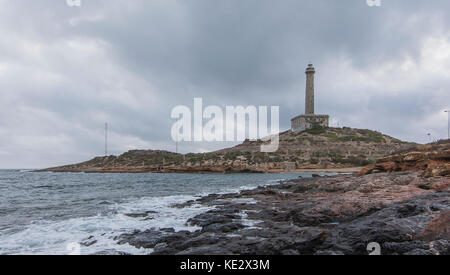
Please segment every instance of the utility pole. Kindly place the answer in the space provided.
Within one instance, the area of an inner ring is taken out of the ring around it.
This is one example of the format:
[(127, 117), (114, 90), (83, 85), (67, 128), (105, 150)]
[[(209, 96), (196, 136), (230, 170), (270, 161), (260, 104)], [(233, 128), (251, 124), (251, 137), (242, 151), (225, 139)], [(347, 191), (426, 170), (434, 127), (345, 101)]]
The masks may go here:
[(176, 154), (178, 154), (178, 147), (179, 141), (178, 140), (179, 136), (177, 135), (179, 134), (177, 131), (176, 142)]
[(105, 123), (105, 157), (107, 157), (108, 153), (108, 149), (107, 145), (108, 139), (108, 123)]
[(448, 115), (448, 139), (450, 139), (450, 110), (445, 110), (445, 111)]

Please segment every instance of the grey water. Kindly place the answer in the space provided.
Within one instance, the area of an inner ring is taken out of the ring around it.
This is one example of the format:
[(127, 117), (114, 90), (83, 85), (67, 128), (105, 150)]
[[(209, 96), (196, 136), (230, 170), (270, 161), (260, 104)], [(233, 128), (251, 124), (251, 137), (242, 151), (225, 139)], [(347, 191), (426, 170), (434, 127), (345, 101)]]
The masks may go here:
[[(118, 245), (114, 238), (123, 233), (135, 230), (155, 229), (171, 227), (177, 230), (193, 230), (197, 229), (186, 224), (187, 219), (208, 210), (206, 206), (196, 205), (182, 209), (170, 207), (174, 204), (196, 199), (201, 196), (213, 193), (236, 192), (243, 189), (252, 189), (258, 186), (275, 184), (280, 180), (298, 178), (298, 176), (311, 177), (311, 173), (257, 174), (96, 174), (72, 173), (40, 173), (24, 170), (0, 170), (0, 254), (66, 254), (68, 243), (79, 243), (86, 239), (95, 239), (96, 244), (83, 248), (82, 253), (87, 254), (97, 253), (109, 249), (135, 254), (144, 254), (150, 252), (143, 249), (137, 249), (128, 245)], [(144, 213), (152, 211), (149, 216), (131, 217), (127, 214)]]

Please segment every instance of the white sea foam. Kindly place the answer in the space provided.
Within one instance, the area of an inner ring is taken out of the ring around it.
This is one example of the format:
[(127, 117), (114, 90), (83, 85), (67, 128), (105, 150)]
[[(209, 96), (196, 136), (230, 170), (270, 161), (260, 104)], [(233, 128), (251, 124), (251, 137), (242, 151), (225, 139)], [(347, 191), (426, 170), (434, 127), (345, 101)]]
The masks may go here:
[[(249, 190), (254, 190), (255, 188), (262, 187), (267, 187), (280, 184), (280, 180), (283, 180), (281, 179), (278, 179), (274, 180), (267, 180), (266, 184), (261, 184), (245, 185), (233, 188), (225, 188), (221, 190), (212, 193), (221, 195), (224, 195), (222, 194), (238, 193), (242, 191)], [(204, 193), (199, 193), (198, 196), (206, 196), (210, 194), (212, 194), (209, 192), (202, 192)]]
[(232, 198), (234, 199), (229, 199), (230, 202), (238, 204), (256, 204), (257, 202), (258, 201), (253, 198)]
[[(95, 216), (91, 216), (54, 221), (45, 220), (33, 221), (27, 226), (11, 224), (8, 230), (15, 233), (0, 233), (0, 254), (69, 254), (74, 251), (67, 250), (69, 244), (97, 241), (89, 247), (81, 246), (79, 253), (84, 254), (91, 254), (106, 251), (116, 251), (134, 254), (145, 254), (153, 252), (148, 249), (138, 249), (130, 245), (120, 245), (113, 239), (124, 233), (140, 230), (167, 228), (173, 228), (177, 231), (200, 229), (186, 224), (188, 219), (213, 208), (197, 204), (182, 208), (170, 207), (173, 205), (196, 199), (200, 196), (212, 193), (222, 194), (254, 189), (262, 183), (261, 179), (253, 181), (253, 178), (227, 178), (219, 185), (212, 187), (208, 184), (211, 178), (190, 179), (193, 183), (198, 181), (199, 186), (204, 186), (205, 193), (196, 195), (180, 195), (153, 197), (148, 197), (137, 199), (131, 199), (122, 203), (109, 205), (113, 200), (108, 198), (108, 193), (98, 202), (108, 208)], [(118, 180), (114, 177), (102, 177), (87, 175), (81, 181), (92, 182), (92, 185), (79, 185), (79, 175), (51, 173), (28, 173), (24, 170), (19, 175), (27, 175), (27, 182), (40, 182), (52, 184), (63, 182), (68, 184), (60, 186), (84, 195), (91, 186), (99, 186), (99, 189), (92, 188), (97, 192), (111, 181)], [(141, 188), (145, 190), (151, 189), (159, 192), (158, 187), (150, 186), (143, 188), (142, 180), (167, 186), (186, 182), (184, 178), (177, 178), (172, 175), (170, 179), (160, 179), (153, 175), (144, 176), (133, 176), (128, 181), (129, 188)], [(243, 220), (247, 226), (254, 226), (260, 221), (252, 221), (248, 220), (244, 211)], [(272, 179), (263, 182), (265, 186), (279, 184), (278, 180)], [(248, 203), (256, 203), (251, 199), (239, 199), (233, 202)], [(15, 192), (16, 185), (4, 185)], [(135, 215), (131, 218), (128, 214), (141, 214), (146, 212), (149, 216), (141, 215)], [(233, 184), (231, 188), (226, 187), (228, 182)], [(11, 177), (11, 175), (5, 172), (5, 178)], [(242, 181), (243, 186), (235, 186)], [(202, 190), (203, 187), (193, 190)], [(28, 195), (28, 190), (23, 192)], [(14, 197), (17, 193), (11, 193)]]
[(252, 213), (257, 213), (260, 211), (248, 210), (244, 210), (237, 214), (237, 215), (241, 216), (241, 223), (248, 227), (245, 229), (251, 229), (258, 228), (256, 225), (263, 222), (264, 221), (258, 220), (254, 220), (248, 219), (248, 213), (254, 212)]
[[(136, 230), (145, 230), (151, 228), (165, 228), (170, 227), (176, 230), (188, 230), (192, 231), (198, 228), (185, 225), (188, 219), (212, 208), (195, 204), (190, 207), (182, 208), (172, 208), (173, 204), (193, 199), (193, 196), (172, 196), (166, 197), (144, 198), (134, 201), (112, 206), (111, 212), (107, 215), (99, 215), (92, 217), (76, 218), (58, 222), (40, 222), (32, 224), (23, 231), (10, 235), (0, 235), (0, 254), (69, 254), (67, 247), (69, 243), (80, 243), (92, 236), (91, 240), (96, 240), (96, 243), (88, 247), (81, 246), (80, 254), (92, 254), (107, 250), (114, 250), (134, 254), (145, 254), (153, 252), (147, 249), (138, 249), (129, 245), (118, 245), (114, 238), (124, 233)], [(142, 213), (150, 210), (156, 212), (148, 217), (153, 219), (141, 218), (134, 218), (124, 215), (131, 213)]]

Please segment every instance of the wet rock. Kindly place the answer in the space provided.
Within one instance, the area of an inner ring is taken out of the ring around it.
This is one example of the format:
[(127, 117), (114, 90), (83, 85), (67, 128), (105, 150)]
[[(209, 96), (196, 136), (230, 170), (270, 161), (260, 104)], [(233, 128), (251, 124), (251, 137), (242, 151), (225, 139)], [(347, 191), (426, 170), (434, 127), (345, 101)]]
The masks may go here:
[(297, 250), (291, 249), (286, 250), (281, 251), (281, 253), (279, 254), (284, 255), (300, 255), (300, 254)]
[(215, 223), (207, 225), (202, 228), (202, 232), (213, 232), (218, 233), (216, 232), (225, 233), (235, 231), (236, 231), (245, 227), (245, 226), (239, 223), (235, 222), (232, 222), (228, 223), (224, 223), (226, 224), (219, 223)]
[(402, 255), (417, 255), (415, 256), (422, 255), (436, 255), (430, 250), (417, 249), (413, 250)]
[(383, 243), (381, 250), (383, 254), (392, 254), (394, 253), (399, 254), (403, 254), (416, 250), (428, 250), (429, 248), (429, 244), (425, 242), (421, 241), (408, 241), (406, 242), (397, 242), (399, 243), (389, 242)]
[(178, 204), (174, 204), (170, 207), (177, 208), (184, 208), (192, 206), (192, 205), (196, 203), (195, 202), (194, 200), (190, 200), (184, 203)]
[(97, 243), (97, 240), (95, 240), (94, 236), (91, 236), (87, 238), (80, 243), (80, 245), (87, 247), (91, 246)]
[(157, 243), (167, 235), (165, 232), (153, 229), (143, 231), (135, 231), (131, 233), (125, 233), (114, 239), (121, 245), (127, 243), (137, 248), (144, 248), (148, 249), (150, 248), (154, 248)]
[(188, 224), (195, 225), (203, 227), (213, 224), (221, 224), (233, 222), (234, 220), (238, 220), (242, 217), (236, 214), (240, 211), (235, 209), (223, 210), (225, 209), (221, 209), (219, 210), (213, 210), (197, 216), (188, 220)]
[(129, 255), (129, 254), (124, 252), (118, 251), (114, 249), (106, 249), (108, 250), (104, 250), (91, 254), (92, 255), (99, 255), (110, 256)]
[(124, 215), (132, 218), (143, 218), (147, 217), (151, 214), (155, 214), (158, 212), (152, 211), (145, 211), (147, 212), (139, 213), (132, 213), (126, 214)]
[(320, 250), (313, 254), (316, 255), (345, 255), (344, 253), (340, 251), (328, 250)]
[(211, 246), (204, 246), (200, 247), (192, 247), (180, 252), (176, 253), (176, 255), (229, 255), (233, 254), (229, 251), (221, 247)]
[(158, 230), (169, 233), (175, 233), (175, 229), (173, 228), (162, 228)]

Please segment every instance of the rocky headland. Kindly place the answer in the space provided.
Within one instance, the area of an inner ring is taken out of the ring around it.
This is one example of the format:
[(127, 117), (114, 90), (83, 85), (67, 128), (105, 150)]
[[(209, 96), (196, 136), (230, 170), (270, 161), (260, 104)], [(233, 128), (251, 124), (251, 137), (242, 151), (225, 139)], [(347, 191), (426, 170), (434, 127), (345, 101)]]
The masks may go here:
[(373, 163), (378, 159), (400, 150), (406, 150), (416, 145), (373, 131), (368, 130), (345, 128), (316, 128), (297, 133), (287, 131), (280, 134), (280, 141), (279, 151), (272, 153), (261, 153), (261, 146), (265, 143), (260, 140), (247, 140), (238, 146), (204, 154), (178, 154), (170, 152), (157, 150), (133, 150), (118, 156), (97, 157), (89, 161), (77, 164), (46, 169), (41, 171), (64, 172), (112, 173), (262, 173), (313, 170), (335, 170), (360, 167)]
[(409, 171), (423, 171), (422, 174), (425, 177), (442, 176), (446, 176), (450, 175), (450, 140), (444, 140), (442, 141), (425, 145), (418, 145), (398, 152), (392, 155), (378, 159), (375, 164), (366, 167), (360, 171), (359, 175), (363, 175), (380, 172)]
[(450, 160), (448, 153), (449, 142), (435, 144), (415, 147), (412, 151), (400, 152), (363, 169), (359, 175), (341, 175), (325, 177), (302, 178), (282, 182), (278, 185), (263, 187), (234, 194), (219, 195), (214, 194), (173, 207), (185, 207), (192, 204), (204, 204), (215, 208), (188, 220), (189, 224), (202, 228), (194, 232), (184, 231), (177, 232), (173, 229), (152, 229), (125, 234), (117, 238), (117, 242), (130, 244), (134, 246), (154, 249), (152, 254), (207, 255), (221, 254), (270, 255), (278, 254), (287, 255), (366, 255), (370, 253), (367, 249), (369, 243), (379, 243), (383, 255), (450, 255), (450, 179), (448, 171)]

